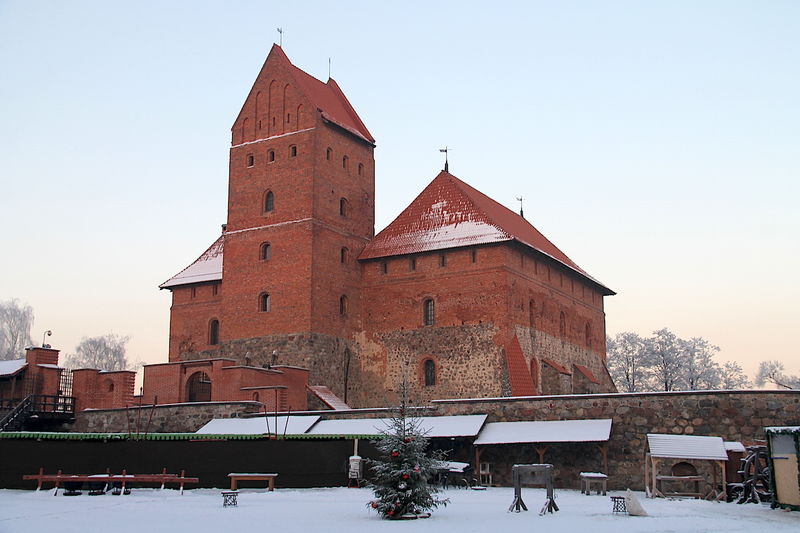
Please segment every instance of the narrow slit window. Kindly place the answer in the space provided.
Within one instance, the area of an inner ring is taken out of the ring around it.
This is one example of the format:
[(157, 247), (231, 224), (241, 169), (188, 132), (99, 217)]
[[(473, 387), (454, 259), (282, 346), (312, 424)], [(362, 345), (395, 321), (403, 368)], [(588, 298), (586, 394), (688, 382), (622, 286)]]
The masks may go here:
[(434, 386), (436, 383), (436, 366), (435, 362), (431, 359), (427, 359), (424, 363), (424, 382), (425, 386)]
[(261, 293), (259, 297), (259, 312), (269, 312), (271, 305), (271, 299), (269, 293)]
[(252, 154), (248, 154), (246, 157), (246, 161), (247, 167), (253, 167), (254, 165), (254, 157)]
[(423, 322), (425, 326), (431, 326), (435, 324), (435, 304), (434, 300), (429, 298), (423, 302)]
[(270, 243), (262, 243), (260, 247), (260, 258), (262, 261), (266, 261), (271, 259), (271, 247)]
[(268, 191), (265, 195), (264, 204), (264, 212), (272, 212), (274, 209), (274, 194), (272, 191)]

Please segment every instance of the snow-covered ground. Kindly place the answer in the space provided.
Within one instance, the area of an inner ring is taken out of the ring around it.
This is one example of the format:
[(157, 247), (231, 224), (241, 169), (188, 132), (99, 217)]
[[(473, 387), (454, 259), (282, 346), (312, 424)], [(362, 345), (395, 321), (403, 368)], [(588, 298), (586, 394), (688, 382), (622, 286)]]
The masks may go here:
[(65, 497), (50, 490), (39, 491), (0, 490), (0, 533), (56, 531), (60, 533), (81, 532), (145, 533), (194, 531), (205, 532), (258, 530), (339, 533), (351, 533), (360, 531), (417, 533), (426, 531), (528, 533), (533, 531), (610, 533), (647, 532), (800, 532), (800, 512), (787, 512), (753, 504), (741, 505), (692, 500), (648, 500), (636, 493), (651, 517), (635, 517), (611, 514), (611, 502), (607, 496), (586, 496), (571, 490), (557, 490), (558, 512), (540, 517), (537, 512), (545, 501), (544, 489), (523, 489), (523, 498), (530, 511), (513, 514), (507, 511), (513, 499), (513, 488), (491, 488), (485, 491), (448, 490), (442, 494), (452, 501), (447, 507), (436, 509), (430, 519), (405, 521), (384, 521), (365, 506), (372, 493), (367, 489), (324, 488), (320, 489), (278, 489), (271, 493), (258, 489), (240, 491), (238, 507), (223, 508), (220, 490), (207, 489), (187, 490), (182, 496), (174, 490), (135, 489), (130, 496), (114, 495)]

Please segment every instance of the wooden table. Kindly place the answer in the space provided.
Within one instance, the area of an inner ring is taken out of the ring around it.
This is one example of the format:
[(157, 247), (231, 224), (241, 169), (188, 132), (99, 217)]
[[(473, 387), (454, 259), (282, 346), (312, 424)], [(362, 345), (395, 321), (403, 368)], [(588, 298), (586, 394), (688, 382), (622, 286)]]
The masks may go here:
[(233, 491), (237, 490), (237, 485), (239, 481), (248, 481), (250, 480), (259, 481), (268, 480), (268, 491), (274, 491), (275, 485), (275, 480), (279, 474), (275, 473), (229, 473), (228, 476), (230, 478), (231, 482), (230, 490)]
[(607, 495), (607, 475), (601, 473), (589, 472), (580, 472), (581, 492), (583, 494), (590, 495), (591, 491), (591, 485), (595, 483), (598, 496), (602, 490), (602, 495)]

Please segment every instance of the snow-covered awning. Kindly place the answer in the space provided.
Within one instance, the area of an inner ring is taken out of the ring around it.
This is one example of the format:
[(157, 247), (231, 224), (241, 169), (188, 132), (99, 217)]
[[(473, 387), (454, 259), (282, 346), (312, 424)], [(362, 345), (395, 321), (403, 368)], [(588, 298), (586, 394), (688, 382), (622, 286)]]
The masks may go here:
[(724, 444), (726, 451), (732, 452), (736, 452), (745, 453), (746, 449), (742, 443), (737, 441), (725, 441)]
[[(417, 419), (420, 423), (420, 430), (427, 433), (426, 436), (430, 438), (455, 437), (473, 437), (478, 434), (485, 421), (487, 415), (481, 414), (479, 415), (460, 415), (429, 417), (421, 417)], [(376, 436), (386, 431), (390, 424), (391, 418), (375, 418), (373, 419), (337, 419), (320, 421), (309, 430), (308, 434), (325, 435), (349, 435)]]
[(725, 462), (728, 458), (722, 437), (708, 436), (658, 434), (647, 434), (648, 443), (651, 457), (662, 458), (692, 459), (705, 460), (720, 460)]
[(581, 442), (602, 442), (609, 441), (612, 419), (593, 419), (591, 420), (535, 421), (517, 422), (498, 422), (486, 424), (479, 436), (475, 441), (474, 445), (526, 443)]
[(0, 377), (9, 377), (15, 375), (27, 366), (27, 362), (26, 359), (18, 359), (12, 360), (0, 361)]
[(276, 417), (272, 416), (249, 418), (237, 418), (213, 419), (196, 431), (197, 434), (213, 434), (234, 435), (238, 434), (253, 435), (272, 433), (293, 435), (306, 433), (310, 427), (319, 420), (320, 416), (280, 416)]

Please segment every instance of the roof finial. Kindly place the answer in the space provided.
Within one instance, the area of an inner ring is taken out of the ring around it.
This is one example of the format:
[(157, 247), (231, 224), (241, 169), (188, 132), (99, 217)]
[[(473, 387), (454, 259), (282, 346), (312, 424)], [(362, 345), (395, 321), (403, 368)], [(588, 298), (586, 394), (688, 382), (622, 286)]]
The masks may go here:
[(279, 46), (282, 47), (282, 36), (283, 32), (282, 28), (278, 27), (277, 30), (277, 31), (279, 34)]
[(440, 153), (445, 153), (445, 160), (444, 171), (449, 173), (448, 154), (448, 152), (453, 149), (449, 149), (447, 146), (443, 149), (439, 149)]
[(522, 218), (524, 218), (523, 209), (523, 197), (521, 196), (516, 198), (520, 203), (520, 209), (519, 213)]

